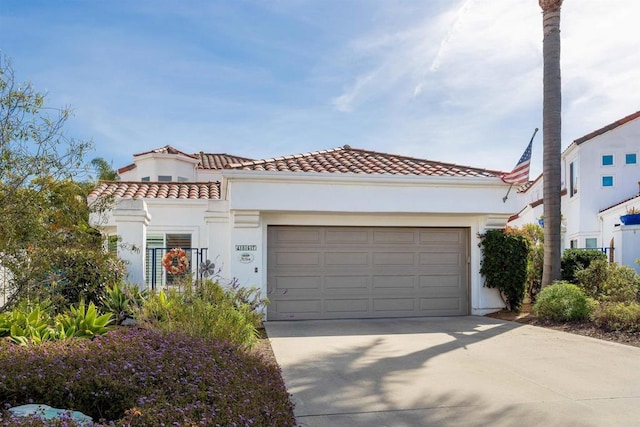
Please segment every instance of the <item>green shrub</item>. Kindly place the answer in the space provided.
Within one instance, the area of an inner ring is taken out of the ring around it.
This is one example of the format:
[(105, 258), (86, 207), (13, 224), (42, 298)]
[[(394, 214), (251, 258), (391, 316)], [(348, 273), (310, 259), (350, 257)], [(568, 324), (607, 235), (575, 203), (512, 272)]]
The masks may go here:
[(636, 274), (635, 270), (627, 266), (623, 266), (603, 260), (593, 260), (587, 269), (579, 270), (574, 274), (579, 285), (585, 292), (589, 296), (604, 302), (631, 302), (637, 300), (640, 287), (640, 277)]
[(640, 331), (640, 305), (636, 302), (617, 302), (601, 304), (596, 311), (594, 321), (595, 325), (603, 329), (611, 331), (615, 331), (636, 332)]
[(506, 227), (505, 232), (512, 234), (521, 235), (526, 238), (529, 243), (529, 249), (527, 257), (526, 294), (531, 301), (535, 301), (541, 289), (544, 259), (544, 233), (542, 228), (537, 224), (524, 224), (522, 228), (514, 227)]
[(609, 261), (602, 259), (598, 259), (590, 262), (589, 266), (585, 268), (580, 268), (575, 271), (574, 274), (575, 283), (589, 296), (596, 299), (600, 299), (605, 282), (609, 279)]
[(485, 286), (498, 289), (509, 310), (518, 311), (524, 299), (527, 274), (527, 259), (529, 247), (527, 239), (521, 235), (505, 233), (501, 230), (488, 230), (485, 235), (480, 235), (481, 240), (479, 245), (482, 249), (483, 255), (480, 272), (485, 278)]
[(608, 279), (605, 283), (603, 289), (603, 300), (613, 302), (632, 302), (637, 301), (640, 290), (640, 276), (637, 275), (634, 269), (628, 266), (614, 264), (610, 264), (610, 274)]
[(183, 284), (181, 293), (175, 289), (171, 289), (147, 296), (136, 316), (140, 322), (148, 323), (153, 327), (166, 332), (181, 331), (191, 336), (228, 341), (243, 347), (250, 347), (257, 341), (258, 335), (257, 329), (260, 325), (263, 315), (261, 310), (266, 301), (259, 298), (259, 292), (251, 290), (242, 291), (231, 286), (225, 288), (218, 283), (210, 280), (206, 280), (193, 285)]
[(606, 254), (600, 250), (568, 249), (563, 252), (561, 263), (561, 279), (575, 284), (577, 283), (575, 275), (578, 270), (584, 269), (588, 268), (592, 261), (597, 260), (606, 260)]
[(51, 300), (58, 311), (62, 311), (71, 305), (77, 304), (82, 300), (99, 305), (107, 287), (121, 283), (126, 274), (126, 268), (123, 262), (112, 255), (101, 250), (80, 250), (64, 248), (51, 253), (51, 262), (54, 269), (42, 280), (43, 286), (39, 291), (40, 296)]
[(545, 320), (562, 321), (580, 321), (589, 319), (592, 315), (596, 304), (592, 298), (587, 297), (583, 291), (576, 285), (566, 282), (555, 282), (555, 283), (543, 289), (540, 293), (537, 300), (532, 309), (534, 314)]

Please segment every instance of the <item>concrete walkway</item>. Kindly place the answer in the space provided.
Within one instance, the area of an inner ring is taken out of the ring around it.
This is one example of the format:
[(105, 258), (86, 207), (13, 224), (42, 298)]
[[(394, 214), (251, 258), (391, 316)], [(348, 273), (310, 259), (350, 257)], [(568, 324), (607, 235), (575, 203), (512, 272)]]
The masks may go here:
[(266, 327), (275, 355), (283, 371), (284, 379), (296, 405), (295, 413), (300, 426), (461, 426), (640, 426), (640, 349), (556, 331), (483, 317), (446, 318), (267, 322)]

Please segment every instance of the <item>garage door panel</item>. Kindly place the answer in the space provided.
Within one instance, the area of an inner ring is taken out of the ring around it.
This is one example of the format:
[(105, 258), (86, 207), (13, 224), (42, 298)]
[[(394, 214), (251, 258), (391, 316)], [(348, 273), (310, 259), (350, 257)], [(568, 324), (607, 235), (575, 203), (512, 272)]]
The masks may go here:
[(329, 299), (325, 301), (325, 307), (327, 313), (342, 313), (346, 314), (353, 313), (360, 313), (362, 316), (370, 311), (369, 302), (369, 298), (352, 298), (348, 299), (346, 298), (344, 299)]
[(427, 253), (423, 252), (419, 254), (420, 265), (426, 266), (435, 265), (444, 265), (459, 266), (463, 263), (459, 252), (441, 253)]
[(433, 316), (468, 315), (468, 229), (353, 227), (302, 227), (270, 226), (268, 230), (267, 275), (270, 304), (267, 310), (267, 320)]
[(296, 267), (303, 266), (320, 266), (322, 258), (320, 252), (286, 252), (282, 251), (276, 253), (275, 261), (277, 266), (283, 267), (288, 266), (292, 266)]
[(275, 292), (280, 292), (296, 290), (308, 290), (317, 291), (321, 290), (322, 277), (319, 275), (314, 275), (310, 276), (277, 276), (271, 283), (272, 287)]
[(325, 234), (325, 243), (330, 245), (333, 244), (342, 244), (346, 243), (350, 245), (365, 244), (370, 243), (370, 233), (365, 229), (357, 229), (340, 228), (336, 229), (326, 229)]
[(421, 275), (419, 278), (419, 285), (421, 288), (434, 289), (449, 289), (458, 294), (461, 292), (463, 286), (462, 277), (458, 275)]
[(451, 297), (452, 298), (424, 298), (420, 299), (420, 311), (450, 311), (461, 310), (459, 299)]
[(413, 275), (399, 276), (401, 275), (387, 275), (383, 276), (377, 275), (373, 277), (373, 286), (374, 290), (391, 289), (409, 289), (413, 290), (416, 286), (416, 277)]
[(399, 229), (395, 230), (373, 230), (373, 240), (374, 244), (411, 244), (415, 243), (416, 239), (416, 233), (412, 230), (406, 230)]
[(279, 228), (274, 234), (273, 238), (275, 242), (287, 244), (288, 243), (321, 243), (322, 230), (318, 229), (303, 227), (289, 227), (287, 228)]
[(465, 245), (465, 233), (461, 230), (446, 230), (438, 231), (431, 230), (427, 231), (421, 231), (419, 234), (419, 243), (425, 245), (435, 245), (440, 246), (448, 244), (461, 245)]
[(343, 275), (341, 276), (325, 276), (324, 281), (326, 290), (330, 291), (355, 290), (359, 290), (368, 291), (369, 287), (370, 279), (369, 275), (353, 276), (347, 276)]
[(339, 266), (343, 267), (356, 266), (360, 267), (369, 265), (369, 252), (325, 252), (325, 265), (329, 267), (334, 266)]
[(373, 254), (373, 266), (411, 266), (415, 264), (416, 260), (416, 254), (409, 252), (402, 253), (390, 252), (377, 252)]

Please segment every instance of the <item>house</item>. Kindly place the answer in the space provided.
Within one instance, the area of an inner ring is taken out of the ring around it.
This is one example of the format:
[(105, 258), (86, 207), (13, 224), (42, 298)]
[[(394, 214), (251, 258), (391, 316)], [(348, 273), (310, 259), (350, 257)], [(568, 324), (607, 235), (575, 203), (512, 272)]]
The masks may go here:
[(489, 229), (503, 228), (517, 207), (515, 197), (502, 201), (509, 187), (499, 179), (503, 172), (365, 150), (347, 146), (315, 152), (258, 160), (223, 154), (188, 154), (169, 146), (134, 155), (132, 164), (119, 170), (121, 181), (100, 183), (89, 198), (115, 197), (115, 207), (103, 217), (92, 218), (108, 235), (120, 237), (119, 256), (129, 261), (129, 279), (143, 288), (170, 285), (173, 278), (159, 267), (161, 257), (173, 247), (187, 248), (190, 271), (197, 275), (207, 259), (215, 262), (222, 278), (234, 278), (242, 285), (258, 287), (271, 300), (266, 313), (268, 320), (394, 317), (482, 314), (499, 310), (504, 304), (495, 289), (485, 288), (480, 274), (481, 254), (478, 235)]
[[(640, 257), (640, 226), (622, 224), (619, 217), (632, 208), (640, 209), (640, 166), (638, 159), (640, 148), (640, 110), (573, 141), (562, 154), (562, 195), (561, 200), (563, 248), (600, 248), (609, 254), (612, 260), (635, 268), (638, 272), (640, 268), (634, 261)], [(527, 223), (537, 223), (543, 215), (543, 175), (523, 187), (518, 194), (520, 209), (509, 221), (510, 226), (521, 226)]]

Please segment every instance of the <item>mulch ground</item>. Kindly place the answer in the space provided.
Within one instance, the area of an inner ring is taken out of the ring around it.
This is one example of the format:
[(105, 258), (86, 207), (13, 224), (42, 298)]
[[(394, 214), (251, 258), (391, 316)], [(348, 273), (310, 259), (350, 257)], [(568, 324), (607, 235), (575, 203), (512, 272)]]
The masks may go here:
[(531, 313), (531, 304), (524, 304), (520, 313), (515, 313), (505, 310), (496, 313), (488, 314), (487, 317), (510, 321), (542, 327), (590, 337), (632, 346), (640, 347), (640, 333), (608, 331), (598, 328), (590, 322), (569, 322), (571, 323), (544, 321), (538, 318)]

